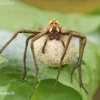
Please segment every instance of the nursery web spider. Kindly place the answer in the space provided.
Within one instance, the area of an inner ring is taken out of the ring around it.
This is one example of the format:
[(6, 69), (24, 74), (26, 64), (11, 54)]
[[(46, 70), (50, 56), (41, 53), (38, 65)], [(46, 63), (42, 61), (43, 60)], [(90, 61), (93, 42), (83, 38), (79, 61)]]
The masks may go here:
[[(55, 88), (59, 77), (60, 71), (62, 64), (62, 62), (63, 60), (67, 49), (70, 41), (73, 38), (71, 37), (75, 37), (79, 38), (79, 56), (77, 64), (72, 71), (71, 76), (71, 83), (72, 81), (72, 76), (76, 68), (78, 68), (79, 80), (79, 84), (80, 88), (84, 88), (82, 89), (87, 93), (88, 93), (86, 89), (84, 87), (82, 81), (81, 69), (81, 65), (84, 49), (84, 48), (86, 44), (87, 40), (86, 36), (83, 35), (78, 32), (71, 30), (65, 29), (67, 30), (62, 29), (62, 28), (59, 23), (56, 19), (52, 19), (46, 27), (42, 29), (34, 30), (27, 30), (25, 29), (17, 31), (5, 45), (0, 49), (0, 53), (2, 53), (2, 52), (9, 44), (12, 40), (14, 40), (19, 33), (23, 33), (32, 34), (26, 39), (26, 43), (24, 53), (23, 59), (24, 63), (24, 74), (23, 79), (25, 78), (26, 74), (26, 55), (28, 43), (30, 39), (32, 39), (30, 45), (30, 46), (32, 53), (33, 57), (36, 70), (36, 74), (34, 82), (34, 88), (30, 97), (31, 97), (34, 92), (36, 88), (37, 77), (39, 69), (38, 65), (37, 64), (35, 55), (34, 51), (34, 47), (33, 45), (35, 40), (39, 39), (41, 37), (46, 34), (47, 36), (48, 34), (48, 39), (47, 38), (45, 41), (44, 45), (42, 49), (42, 53), (45, 53), (45, 47), (48, 40), (49, 39), (50, 40), (52, 41), (54, 39), (58, 40), (62, 42), (63, 47), (64, 45), (64, 50), (61, 58), (60, 63), (58, 70), (58, 72), (56, 80), (54, 87)], [(68, 36), (68, 40), (65, 45), (63, 41), (64, 40), (61, 40), (62, 35), (66, 35)]]

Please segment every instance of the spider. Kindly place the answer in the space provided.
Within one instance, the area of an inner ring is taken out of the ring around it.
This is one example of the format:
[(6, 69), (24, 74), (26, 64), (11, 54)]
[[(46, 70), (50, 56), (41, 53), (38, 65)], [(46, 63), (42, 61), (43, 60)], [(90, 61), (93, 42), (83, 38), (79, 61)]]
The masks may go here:
[[(37, 79), (39, 68), (37, 64), (34, 50), (34, 41), (38, 39), (44, 35), (45, 35), (49, 36), (46, 38), (49, 38), (45, 40), (44, 45), (42, 49), (42, 52), (44, 55), (45, 51), (46, 44), (48, 40), (48, 39), (52, 41), (54, 39), (58, 40), (56, 41), (61, 41), (62, 45), (64, 46), (64, 50), (61, 58), (58, 70), (58, 72), (56, 80), (54, 87), (55, 88), (59, 77), (60, 71), (62, 64), (62, 62), (66, 53), (67, 49), (71, 39), (73, 38), (71, 37), (75, 37), (79, 38), (79, 55), (78, 60), (76, 65), (73, 69), (71, 73), (71, 83), (72, 81), (72, 76), (76, 68), (78, 68), (79, 80), (79, 84), (80, 88), (84, 88), (83, 89), (86, 93), (88, 93), (86, 89), (85, 89), (83, 85), (81, 71), (81, 64), (84, 51), (84, 50), (87, 40), (86, 36), (78, 32), (71, 30), (66, 29), (66, 30), (61, 27), (58, 21), (55, 18), (51, 20), (47, 26), (42, 29), (34, 30), (27, 30), (25, 29), (17, 31), (5, 45), (0, 49), (0, 53), (2, 53), (3, 50), (9, 45), (12, 40), (16, 38), (16, 36), (20, 33), (24, 33), (31, 34), (26, 40), (26, 44), (25, 46), (23, 59), (24, 63), (24, 73), (23, 80), (25, 79), (26, 73), (26, 55), (28, 43), (31, 38), (30, 49), (31, 47), (31, 49), (34, 62), (36, 70), (36, 73), (34, 81), (34, 88), (30, 96), (31, 97), (34, 92), (36, 88)], [(65, 45), (62, 39), (61, 40), (62, 35), (66, 35), (68, 36), (68, 40)]]

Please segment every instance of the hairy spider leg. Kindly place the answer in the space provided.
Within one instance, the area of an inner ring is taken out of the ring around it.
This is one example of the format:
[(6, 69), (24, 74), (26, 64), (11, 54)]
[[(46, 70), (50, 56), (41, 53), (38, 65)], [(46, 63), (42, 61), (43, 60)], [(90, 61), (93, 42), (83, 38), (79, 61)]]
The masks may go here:
[(60, 63), (58, 70), (58, 72), (56, 80), (54, 87), (55, 90), (57, 83), (59, 77), (60, 71), (62, 65), (62, 61), (63, 61), (65, 55), (68, 48), (68, 46), (72, 37), (72, 33), (71, 32), (67, 33), (68, 36), (68, 40), (65, 46), (65, 48), (61, 58)]
[(34, 36), (38, 33), (40, 33), (40, 31), (38, 30), (27, 30), (23, 29), (23, 30), (18, 31), (12, 36), (10, 40), (9, 39), (7, 43), (6, 41), (6, 44), (0, 49), (0, 53), (2, 53), (3, 50), (9, 45), (12, 40), (16, 38), (16, 36), (20, 33), (22, 33), (33, 34), (27, 38), (26, 43), (26, 47), (25, 48), (23, 60), (24, 60), (24, 72), (23, 81), (26, 75), (26, 63), (25, 58), (26, 60), (26, 54), (25, 54), (27, 47), (28, 41), (27, 43), (28, 39), (29, 39)]
[(78, 68), (79, 80), (79, 85), (81, 89), (82, 87), (84, 91), (88, 94), (87, 90), (84, 88), (82, 80), (81, 66), (81, 64), (83, 55), (85, 46), (87, 41), (87, 40), (86, 36), (83, 35), (75, 31), (74, 30), (72, 35), (75, 37), (78, 37), (79, 39), (79, 56), (77, 64), (73, 70), (72, 69), (71, 78), (72, 81), (72, 76), (76, 68)]
[[(73, 77), (74, 72), (78, 66), (77, 67), (78, 61), (75, 67), (74, 67), (71, 73), (71, 82), (73, 82), (72, 75)], [(79, 40), (79, 54), (81, 54), (82, 50), (81, 45), (82, 47), (82, 43), (80, 38)], [(79, 58), (78, 59), (79, 61)]]
[[(48, 40), (49, 40), (47, 36), (47, 40), (46, 38), (44, 44), (42, 48), (42, 52), (44, 55), (45, 51), (45, 48)], [(63, 38), (60, 39), (64, 48), (65, 48), (65, 45), (62, 39)], [(51, 39), (51, 41), (52, 41), (52, 40)]]
[(65, 45), (63, 40), (61, 36), (61, 39), (60, 39), (63, 46), (65, 49)]
[(80, 46), (79, 50), (80, 48), (79, 53), (79, 58), (77, 63), (79, 76), (79, 80), (80, 84), (79, 83), (80, 87), (82, 87), (87, 94), (88, 94), (87, 90), (84, 88), (82, 80), (81, 69), (81, 64), (84, 50), (86, 44), (87, 38), (85, 37), (81, 39), (80, 37)]
[(45, 51), (45, 47), (47, 43), (48, 39), (48, 36), (47, 39), (46, 38), (44, 44), (42, 48), (42, 52), (44, 55)]
[(42, 31), (38, 30), (27, 30), (23, 29), (23, 30), (18, 31), (12, 36), (10, 40), (9, 39), (7, 43), (6, 41), (6, 43), (0, 50), (0, 54), (1, 54), (3, 50), (7, 47), (7, 44), (8, 46), (10, 42), (15, 39), (18, 34), (21, 33), (25, 33), (29, 34), (40, 33)]
[(37, 76), (38, 74), (39, 68), (37, 64), (34, 50), (34, 41), (38, 39), (44, 35), (46, 34), (47, 30), (46, 28), (44, 31), (38, 34), (34, 37), (33, 38), (31, 41), (30, 47), (31, 49), (34, 62), (36, 70), (36, 73), (34, 81), (34, 87), (32, 92), (29, 98), (31, 98), (31, 97), (34, 93), (36, 89), (37, 80)]
[(25, 78), (27, 73), (26, 70), (26, 57), (27, 47), (30, 39), (34, 37), (34, 36), (38, 34), (33, 34), (31, 35), (26, 39), (26, 43), (25, 46), (23, 59), (24, 65), (24, 72), (23, 81)]

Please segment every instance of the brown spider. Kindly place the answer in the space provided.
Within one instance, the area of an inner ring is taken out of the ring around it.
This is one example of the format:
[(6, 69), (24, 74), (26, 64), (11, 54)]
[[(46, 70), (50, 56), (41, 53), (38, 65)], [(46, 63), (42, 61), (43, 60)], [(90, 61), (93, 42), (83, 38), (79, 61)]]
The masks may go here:
[[(59, 77), (60, 71), (62, 64), (62, 62), (66, 53), (66, 51), (68, 47), (69, 43), (73, 36), (74, 37), (78, 37), (79, 39), (79, 56), (77, 64), (72, 71), (71, 76), (71, 83), (72, 81), (72, 76), (76, 68), (78, 68), (79, 80), (79, 84), (81, 89), (82, 87), (86, 93), (88, 93), (86, 89), (84, 87), (82, 81), (81, 69), (81, 65), (84, 49), (84, 48), (86, 44), (87, 39), (86, 36), (83, 35), (78, 32), (71, 30), (65, 29), (67, 30), (62, 29), (62, 28), (59, 23), (56, 19), (52, 19), (46, 27), (42, 29), (34, 30), (25, 30), (27, 29), (23, 30), (25, 29), (16, 32), (8, 42), (0, 49), (0, 53), (2, 53), (2, 52), (11, 41), (20, 33), (25, 33), (32, 34), (26, 39), (26, 43), (24, 53), (23, 59), (24, 63), (24, 72), (23, 81), (26, 75), (26, 56), (27, 48), (29, 40), (30, 39), (32, 38), (31, 43), (30, 45), (34, 61), (36, 70), (36, 74), (34, 82), (34, 88), (31, 95), (30, 94), (30, 98), (34, 92), (36, 88), (37, 77), (39, 69), (37, 64), (35, 55), (34, 50), (34, 45), (33, 47), (34, 41), (38, 39), (44, 35), (48, 35), (48, 39), (47, 38), (45, 41), (44, 45), (42, 49), (42, 53), (45, 53), (45, 47), (48, 40), (49, 39), (50, 40), (52, 41), (54, 39), (59, 40), (63, 43), (62, 44), (64, 47), (64, 51), (61, 58), (60, 63), (58, 70), (58, 73), (54, 87), (55, 88)], [(62, 35), (66, 35), (68, 36), (68, 40), (65, 45), (62, 39), (61, 41), (61, 39)]]

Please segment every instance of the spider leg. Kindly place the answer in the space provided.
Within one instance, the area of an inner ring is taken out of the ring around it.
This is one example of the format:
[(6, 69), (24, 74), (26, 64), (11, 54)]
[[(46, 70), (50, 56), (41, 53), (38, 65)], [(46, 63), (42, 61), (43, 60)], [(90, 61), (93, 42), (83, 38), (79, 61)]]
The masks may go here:
[[(81, 88), (83, 88), (84, 91), (88, 94), (87, 90), (84, 88), (82, 80), (81, 69), (81, 64), (84, 51), (84, 50), (87, 40), (86, 36), (83, 35), (78, 32), (71, 30), (62, 30), (63, 35), (68, 35), (68, 33), (72, 33), (72, 36), (77, 37), (80, 39), (80, 43), (79, 47), (80, 45), (79, 50), (79, 56), (78, 60), (77, 65), (73, 70), (71, 74), (71, 78), (72, 78), (72, 76), (76, 68), (78, 68), (79, 80), (79, 84)], [(67, 49), (66, 48), (66, 50), (67, 50)], [(63, 57), (63, 56), (62, 55), (62, 57)], [(59, 69), (60, 69), (60, 68), (59, 67)], [(59, 72), (60, 72), (60, 71), (59, 70)], [(71, 79), (71, 80), (72, 80), (73, 79)]]
[(56, 80), (54, 87), (55, 88), (56, 87), (59, 76), (61, 67), (62, 66), (62, 62), (66, 53), (66, 52), (68, 48), (68, 46), (72, 37), (72, 33), (70, 32), (68, 36), (68, 40), (63, 53), (61, 58), (60, 63), (58, 70), (58, 72)]
[(80, 45), (81, 43), (80, 47), (79, 58), (77, 63), (79, 76), (79, 81), (80, 89), (82, 87), (87, 94), (88, 94), (87, 90), (84, 88), (82, 80), (81, 69), (81, 64), (84, 50), (85, 44), (86, 46), (86, 41), (87, 41), (86, 37), (82, 39), (80, 39)]
[(47, 43), (48, 39), (49, 38), (45, 39), (44, 46), (43, 44), (42, 50), (43, 55), (45, 52), (45, 47)]
[(34, 37), (36, 35), (34, 34), (30, 35), (26, 40), (26, 45), (25, 46), (23, 59), (24, 65), (24, 73), (23, 80), (24, 80), (27, 73), (26, 72), (26, 57), (27, 47), (30, 39)]
[(38, 65), (37, 64), (34, 50), (34, 41), (43, 36), (43, 34), (44, 36), (47, 31), (47, 29), (44, 30), (44, 31), (36, 35), (31, 41), (31, 46), (30, 44), (31, 49), (34, 62), (36, 70), (36, 73), (34, 81), (34, 87), (32, 92), (29, 98), (31, 98), (31, 97), (35, 91), (36, 90), (37, 78), (38, 73), (39, 69)]
[(65, 45), (63, 39), (61, 37), (61, 41), (64, 48), (65, 48)]
[[(83, 55), (85, 46), (87, 41), (87, 40), (86, 36), (83, 35), (78, 32), (70, 30), (71, 33), (72, 31), (72, 35), (75, 37), (78, 37), (80, 39), (79, 42), (80, 46), (79, 44), (79, 56), (78, 60), (77, 65), (73, 70), (71, 75), (73, 74), (76, 68), (78, 68), (79, 80), (79, 84), (81, 89), (82, 87), (84, 91), (88, 94), (87, 90), (84, 88), (82, 80), (81, 66), (81, 64)], [(72, 77), (73, 76), (71, 76), (71, 77)]]
[(75, 66), (72, 71), (71, 74), (71, 84), (73, 82), (73, 78), (72, 77), (74, 73), (75, 69), (76, 71), (77, 66)]
[[(73, 69), (71, 73), (71, 82), (73, 82), (72, 76), (73, 76), (75, 69), (76, 71), (77, 66), (77, 64)], [(80, 38), (79, 40), (79, 54), (81, 54), (81, 50), (82, 48), (81, 47), (82, 43)], [(79, 58), (78, 59), (79, 61)], [(77, 63), (78, 65), (78, 62)]]
[(18, 31), (12, 36), (10, 40), (9, 39), (7, 43), (6, 41), (6, 43), (0, 50), (0, 54), (1, 54), (3, 50), (8, 46), (6, 45), (10, 45), (9, 44), (12, 40), (16, 38), (16, 36), (20, 33), (25, 33), (29, 34), (40, 33), (42, 31), (38, 30), (21, 30), (19, 31)]

